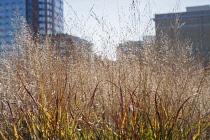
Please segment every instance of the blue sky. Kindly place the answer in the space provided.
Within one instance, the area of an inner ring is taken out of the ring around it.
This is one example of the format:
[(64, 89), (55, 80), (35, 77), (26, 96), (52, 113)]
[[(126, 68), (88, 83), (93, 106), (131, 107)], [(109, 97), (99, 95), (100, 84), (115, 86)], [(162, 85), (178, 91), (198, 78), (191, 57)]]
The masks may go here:
[[(155, 35), (154, 28), (154, 23), (153, 19), (155, 14), (159, 13), (182, 12), (186, 11), (186, 7), (193, 6), (210, 5), (210, 0), (64, 0), (64, 14), (66, 22), (65, 27), (65, 31), (69, 33), (86, 39), (93, 42), (95, 45), (95, 50), (100, 52), (106, 50), (111, 53), (116, 48), (112, 47), (121, 42), (131, 40), (141, 40), (143, 36), (148, 35)], [(135, 1), (135, 6), (131, 4)]]

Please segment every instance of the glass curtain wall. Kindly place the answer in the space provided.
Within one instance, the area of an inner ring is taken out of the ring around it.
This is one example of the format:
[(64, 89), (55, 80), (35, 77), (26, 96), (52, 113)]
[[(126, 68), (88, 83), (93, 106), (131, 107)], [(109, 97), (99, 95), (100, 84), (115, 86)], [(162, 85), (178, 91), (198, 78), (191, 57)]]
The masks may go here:
[[(35, 35), (38, 33), (44, 36), (47, 34), (54, 35), (59, 34), (63, 32), (63, 0), (0, 0), (0, 50), (3, 43), (4, 44), (11, 44), (14, 39), (14, 33), (15, 31), (13, 25), (11, 24), (15, 18), (15, 12), (18, 8), (17, 13), (20, 15), (18, 20), (26, 20), (29, 26)], [(21, 24), (19, 24), (15, 26), (21, 26)]]
[(51, 34), (55, 34), (62, 33), (63, 31), (63, 0), (39, 0), (39, 7), (38, 11), (39, 19), (39, 33), (42, 35)]
[[(12, 25), (12, 23), (14, 23), (18, 20), (25, 20), (26, 14), (26, 4), (25, 0), (0, 0), (0, 49), (2, 49), (2, 45), (7, 44), (7, 45), (11, 45), (14, 39), (14, 32), (15, 34), (14, 26), (21, 26), (19, 25)], [(17, 13), (20, 15), (15, 14), (15, 10), (16, 12), (17, 10), (16, 14)], [(21, 19), (15, 19), (17, 18), (23, 18)]]

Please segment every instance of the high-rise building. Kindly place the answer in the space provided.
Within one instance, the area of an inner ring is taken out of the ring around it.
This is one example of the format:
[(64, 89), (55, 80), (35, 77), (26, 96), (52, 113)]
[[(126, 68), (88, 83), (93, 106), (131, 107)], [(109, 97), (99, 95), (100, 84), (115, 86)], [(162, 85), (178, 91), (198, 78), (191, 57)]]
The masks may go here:
[(176, 40), (178, 36), (179, 40), (184, 40), (189, 39), (191, 42), (193, 46), (193, 50), (195, 53), (199, 53), (203, 54), (203, 60), (204, 58), (206, 62), (209, 62), (210, 44), (210, 6), (208, 5), (204, 5), (206, 6), (186, 7), (187, 11), (186, 12), (174, 13), (160, 14), (156, 14), (154, 19), (156, 28), (156, 41), (159, 42), (163, 36), (161, 35), (166, 35), (172, 39), (170, 40), (176, 44)]
[(15, 20), (15, 12), (21, 16), (18, 18), (23, 18), (28, 24), (35, 36), (38, 33), (42, 35), (50, 34), (51, 35), (55, 35), (63, 32), (63, 0), (0, 0), (0, 47), (2, 43), (12, 44), (11, 43), (13, 39), (14, 41), (14, 27), (11, 23)]

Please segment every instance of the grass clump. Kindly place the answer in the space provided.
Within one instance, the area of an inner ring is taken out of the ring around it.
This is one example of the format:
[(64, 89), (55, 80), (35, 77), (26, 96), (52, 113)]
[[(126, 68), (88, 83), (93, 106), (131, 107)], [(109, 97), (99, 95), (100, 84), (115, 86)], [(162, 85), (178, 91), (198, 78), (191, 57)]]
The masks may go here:
[(199, 62), (195, 61), (190, 51), (190, 45), (186, 42), (177, 41), (176, 47), (171, 47), (170, 41), (164, 37), (162, 41), (162, 46), (157, 46), (156, 44), (144, 45), (141, 51), (141, 56), (132, 55), (128, 56), (119, 52), (117, 61), (103, 60), (84, 51), (78, 52), (71, 52), (71, 55), (66, 56), (56, 50), (50, 37), (46, 37), (45, 41), (35, 41), (25, 27), (24, 30), (17, 40), (18, 47), (11, 53), (5, 55), (3, 63), (1, 67), (0, 92), (0, 118), (1, 122), (0, 127), (0, 138), (3, 139), (147, 139), (162, 140), (175, 139), (209, 139), (209, 86), (210, 80), (208, 67), (204, 68)]

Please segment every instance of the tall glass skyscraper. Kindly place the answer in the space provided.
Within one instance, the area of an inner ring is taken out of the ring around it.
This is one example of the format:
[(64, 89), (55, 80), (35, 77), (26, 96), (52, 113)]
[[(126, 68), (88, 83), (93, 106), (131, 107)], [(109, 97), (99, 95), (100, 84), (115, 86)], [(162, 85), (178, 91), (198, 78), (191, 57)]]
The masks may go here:
[(16, 9), (18, 9), (17, 12), (28, 24), (35, 36), (38, 33), (42, 35), (51, 34), (49, 35), (54, 35), (59, 34), (63, 32), (63, 0), (0, 0), (0, 45), (5, 42), (5, 43), (10, 44), (14, 38), (14, 28), (11, 23), (13, 22), (14, 17)]

